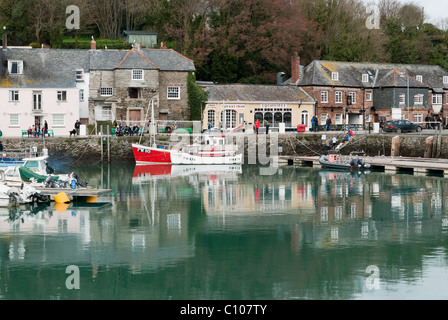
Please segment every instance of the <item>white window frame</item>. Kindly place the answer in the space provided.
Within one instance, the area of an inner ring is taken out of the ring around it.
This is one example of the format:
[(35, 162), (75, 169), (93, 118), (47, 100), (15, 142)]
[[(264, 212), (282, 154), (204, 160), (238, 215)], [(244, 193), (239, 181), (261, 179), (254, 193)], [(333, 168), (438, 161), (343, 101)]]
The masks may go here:
[(9, 114), (9, 127), (20, 127), (19, 114)]
[(443, 76), (443, 84), (448, 84), (448, 76)]
[[(11, 74), (15, 74), (19, 75), (23, 74), (23, 61), (17, 60), (8, 60), (8, 73)], [(17, 72), (15, 73), (12, 72), (12, 67), (15, 62), (17, 65)]]
[(321, 103), (328, 103), (328, 91), (321, 91)]
[(144, 70), (142, 69), (133, 69), (132, 72), (132, 80), (139, 81), (140, 81), (144, 80)]
[(343, 96), (342, 91), (336, 91), (335, 94), (335, 103), (340, 104), (344, 103), (343, 102)]
[(402, 93), (400, 93), (399, 96), (399, 105), (405, 105), (406, 103), (406, 94)]
[(207, 127), (209, 122), (212, 126), (213, 129), (216, 125), (216, 111), (214, 110), (208, 110), (207, 115), (207, 121), (208, 119), (207, 125)]
[(370, 102), (373, 101), (373, 93), (369, 91), (367, 92), (366, 93), (366, 101)]
[(369, 75), (367, 74), (362, 74), (362, 82), (364, 83), (368, 83), (369, 81)]
[(336, 113), (335, 116), (335, 125), (342, 125), (343, 123), (343, 114), (339, 113)]
[(441, 105), (442, 103), (443, 98), (442, 94), (433, 94), (432, 99), (432, 104), (435, 105)]
[(65, 114), (53, 114), (52, 117), (52, 127), (65, 127)]
[(76, 72), (76, 81), (84, 81), (84, 70), (82, 69), (77, 69)]
[(113, 96), (113, 87), (100, 87), (100, 95), (104, 97), (109, 96)]
[(80, 102), (84, 102), (84, 89), (80, 89), (79, 92), (79, 100)]
[(326, 125), (326, 121), (328, 117), (328, 113), (322, 113), (320, 116), (320, 121), (321, 125)]
[(350, 92), (349, 95), (351, 98), (351, 105), (357, 104), (356, 103), (356, 92)]
[(57, 101), (60, 102), (66, 102), (67, 100), (67, 91), (65, 90), (61, 90), (57, 91)]
[[(33, 97), (32, 106), (34, 111), (38, 111), (42, 110), (43, 98), (42, 92), (40, 91), (34, 91), (33, 93)], [(40, 97), (39, 100), (36, 100), (36, 97)]]
[(422, 82), (423, 82), (423, 76), (421, 75), (417, 75), (416, 78), (417, 81)]
[(422, 113), (416, 113), (418, 114), (414, 114), (414, 122), (417, 123), (422, 123), (424, 118)]
[(10, 90), (9, 93), (9, 101), (11, 102), (15, 102), (19, 101), (19, 91), (17, 90)]
[(178, 86), (168, 86), (167, 89), (167, 99), (170, 100), (180, 100), (180, 87)]
[(414, 105), (423, 105), (423, 103), (424, 95), (422, 94), (416, 94), (418, 95), (414, 95)]
[(337, 72), (332, 72), (331, 77), (332, 81), (339, 81), (339, 73)]
[(373, 119), (372, 115), (370, 114), (368, 115), (366, 115), (365, 118), (365, 122), (367, 123), (371, 123)]

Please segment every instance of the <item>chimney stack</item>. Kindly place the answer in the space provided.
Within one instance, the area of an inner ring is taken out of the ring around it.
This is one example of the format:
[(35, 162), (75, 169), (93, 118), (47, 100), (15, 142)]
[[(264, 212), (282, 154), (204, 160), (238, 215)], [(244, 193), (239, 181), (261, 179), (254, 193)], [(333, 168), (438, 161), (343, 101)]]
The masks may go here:
[(7, 37), (6, 26), (3, 26), (3, 36), (2, 40), (3, 44), (3, 50), (7, 50)]
[(300, 74), (300, 58), (296, 52), (291, 58), (291, 84), (297, 84), (298, 80), (299, 82)]
[(96, 50), (96, 40), (95, 42), (93, 35), (92, 37), (91, 46), (91, 50)]

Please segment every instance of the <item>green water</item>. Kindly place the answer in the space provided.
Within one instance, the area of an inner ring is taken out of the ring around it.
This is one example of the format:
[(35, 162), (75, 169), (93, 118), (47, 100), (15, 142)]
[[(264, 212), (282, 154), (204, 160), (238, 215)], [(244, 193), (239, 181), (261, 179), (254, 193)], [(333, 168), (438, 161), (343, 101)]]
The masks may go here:
[[(25, 210), (0, 209), (0, 300), (30, 299), (84, 299), (203, 300), (382, 299), (448, 299), (448, 272), (447, 257), (448, 233), (448, 180), (441, 177), (416, 176), (408, 174), (371, 173), (362, 175), (324, 171), (315, 168), (281, 167), (273, 175), (263, 176), (255, 166), (231, 167), (226, 170), (196, 174), (197, 167), (174, 172), (160, 167), (156, 175), (144, 170), (138, 175), (133, 165), (114, 165), (110, 168), (95, 166), (73, 168), (89, 185), (113, 189), (112, 194), (98, 200), (96, 207), (71, 205), (67, 208), (41, 207)], [(76, 267), (79, 273), (67, 271), (69, 266)]]

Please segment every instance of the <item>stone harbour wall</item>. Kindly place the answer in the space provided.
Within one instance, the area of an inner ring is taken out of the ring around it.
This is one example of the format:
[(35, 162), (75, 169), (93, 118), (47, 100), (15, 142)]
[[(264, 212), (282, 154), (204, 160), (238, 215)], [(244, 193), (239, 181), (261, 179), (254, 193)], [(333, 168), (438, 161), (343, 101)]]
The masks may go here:
[[(376, 134), (366, 135), (360, 134), (352, 137), (351, 142), (341, 150), (341, 154), (348, 154), (353, 151), (364, 151), (370, 156), (385, 156), (420, 157), (434, 157), (438, 154), (440, 158), (448, 159), (448, 137), (441, 138), (425, 135), (402, 135), (394, 139), (394, 135), (384, 135)], [(274, 136), (258, 135), (260, 136), (250, 135), (234, 137), (234, 142), (238, 144), (246, 158), (250, 155), (269, 155), (271, 150), (278, 150), (280, 156), (314, 156), (325, 153), (327, 144), (335, 134), (331, 135), (327, 134), (324, 141), (321, 134), (287, 134)], [(104, 154), (104, 161), (108, 160), (107, 139), (103, 138), (103, 150), (100, 137), (80, 138), (50, 138), (46, 139), (24, 138), (3, 138), (1, 140), (6, 151), (14, 149), (24, 149), (36, 145), (40, 150), (44, 145), (49, 151), (49, 156), (56, 160), (61, 159), (77, 162), (81, 161), (85, 163), (96, 163), (101, 161), (101, 155)], [(110, 156), (111, 162), (133, 162), (132, 143), (140, 142), (138, 137), (110, 137)], [(166, 145), (170, 143), (170, 136), (157, 136), (159, 142)], [(142, 138), (142, 144), (149, 144), (149, 137)], [(270, 148), (278, 141), (278, 148)], [(338, 136), (340, 142), (343, 136)], [(171, 142), (172, 146), (177, 142)]]

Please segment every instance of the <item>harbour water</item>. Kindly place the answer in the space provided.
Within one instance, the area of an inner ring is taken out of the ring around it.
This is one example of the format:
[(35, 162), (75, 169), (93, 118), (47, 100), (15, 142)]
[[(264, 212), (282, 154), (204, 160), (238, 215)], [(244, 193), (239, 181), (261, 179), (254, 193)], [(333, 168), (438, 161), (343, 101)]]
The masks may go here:
[(136, 167), (132, 164), (114, 164), (110, 166), (74, 166), (78, 176), (93, 186), (113, 189), (111, 195), (97, 201), (95, 206), (70, 204), (68, 208), (51, 206), (21, 209), (0, 209), (0, 300), (46, 299), (75, 300), (80, 299), (149, 300), (309, 300), (396, 299), (448, 299), (448, 274), (447, 246), (448, 242), (448, 180), (438, 176), (415, 176), (411, 174), (368, 173), (362, 174), (328, 171), (305, 167), (279, 167), (273, 175), (260, 175), (260, 168), (253, 166), (215, 167), (212, 171), (200, 172), (198, 167), (166, 166)]

